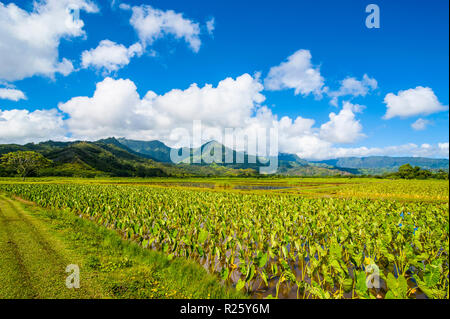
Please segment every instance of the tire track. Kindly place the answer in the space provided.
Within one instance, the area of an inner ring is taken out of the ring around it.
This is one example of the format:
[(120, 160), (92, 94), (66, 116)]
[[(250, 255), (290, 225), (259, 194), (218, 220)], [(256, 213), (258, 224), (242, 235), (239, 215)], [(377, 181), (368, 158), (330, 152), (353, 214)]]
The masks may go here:
[[(30, 273), (24, 263), (23, 257), (13, 237), (10, 227), (11, 222), (15, 222), (19, 219), (12, 218), (8, 218), (4, 213), (0, 206), (0, 222), (2, 226), (0, 228), (5, 230), (7, 241), (5, 244), (7, 248), (6, 254), (9, 250), (8, 258), (14, 261), (20, 273), (18, 274), (21, 279), (22, 286), (26, 286), (27, 290), (31, 291), (31, 295), (26, 297), (33, 298), (39, 296), (35, 287), (33, 287)], [(5, 201), (0, 198), (0, 203)], [(1, 257), (6, 259), (5, 255)]]
[(0, 199), (0, 208), (3, 210), (2, 215), (3, 223), (7, 232), (6, 236), (10, 250), (10, 254), (15, 260), (17, 267), (15, 272), (18, 278), (22, 278), (21, 283), (31, 288), (32, 294), (23, 294), (19, 298), (66, 298), (77, 294), (78, 292), (66, 290), (65, 283), (65, 270), (67, 265), (72, 263), (67, 262), (67, 258), (59, 252), (57, 246), (53, 247), (56, 243), (49, 242), (44, 236), (43, 230), (34, 225), (31, 217), (24, 212), (10, 200), (2, 196)]
[(68, 264), (64, 257), (59, 254), (56, 250), (52, 248), (48, 241), (44, 238), (40, 232), (26, 216), (8, 199), (4, 199), (4, 203), (5, 201), (11, 209), (16, 215), (18, 220), (19, 220), (29, 229), (33, 236), (33, 240), (35, 240), (42, 249), (48, 254), (55, 257), (53, 260), (57, 262), (64, 270), (67, 264)]
[[(39, 218), (39, 214), (34, 216), (34, 209), (8, 198), (0, 193), (0, 298), (5, 298), (70, 299), (94, 298), (102, 294), (97, 291), (100, 287), (96, 278), (88, 272), (86, 276), (82, 274), (83, 282), (79, 289), (67, 289), (66, 284), (67, 275), (66, 268), (69, 264), (83, 265), (82, 257), (72, 253), (65, 243), (53, 233), (51, 225), (42, 222)], [(3, 276), (7, 279), (3, 284), (1, 280)]]

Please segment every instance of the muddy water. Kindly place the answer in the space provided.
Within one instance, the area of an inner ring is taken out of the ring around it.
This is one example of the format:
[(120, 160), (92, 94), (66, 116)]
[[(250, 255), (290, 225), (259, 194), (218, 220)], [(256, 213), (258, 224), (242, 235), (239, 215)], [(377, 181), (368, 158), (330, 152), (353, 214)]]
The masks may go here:
[(262, 185), (236, 185), (232, 187), (234, 188), (232, 189), (245, 190), (272, 190), (289, 189), (293, 187), (288, 186), (280, 186)]
[(187, 182), (153, 182), (150, 184), (154, 185), (170, 187), (173, 186), (190, 187), (207, 188), (212, 189), (216, 188), (216, 185), (213, 183), (205, 183)]
[[(260, 276), (256, 273), (254, 278), (246, 286), (251, 298), (258, 299), (268, 298), (268, 296), (276, 297), (278, 288), (278, 298), (283, 299), (308, 299), (317, 298), (301, 288), (294, 283), (286, 281), (279, 284), (280, 276), (269, 277), (267, 286)], [(309, 258), (301, 259), (297, 257), (295, 261), (291, 260), (289, 264), (298, 282), (304, 282), (311, 285), (312, 281), (318, 282), (324, 279), (322, 276), (315, 274), (313, 279), (305, 272), (309, 264)], [(211, 260), (208, 254), (203, 257), (192, 255), (191, 258), (197, 261), (207, 271), (219, 275), (225, 265), (225, 259), (215, 256)], [(233, 270), (230, 269), (229, 279), (227, 280), (227, 284), (235, 286), (240, 279), (244, 280), (246, 274), (242, 274), (239, 267), (240, 263), (238, 253), (234, 259), (234, 264), (238, 267)], [(380, 277), (380, 289), (370, 289), (370, 293), (374, 296), (378, 296), (384, 298), (388, 290), (386, 282)], [(417, 299), (429, 299), (419, 288), (413, 296)], [(339, 287), (337, 285), (333, 287), (328, 286), (323, 288), (332, 295), (338, 291)], [(342, 298), (347, 299), (351, 299), (354, 297), (351, 292), (342, 292)], [(269, 274), (270, 265), (274, 263), (277, 264), (277, 259), (270, 259), (265, 269)], [(156, 250), (161, 250), (161, 245), (152, 243), (151, 249)], [(348, 267), (349, 276), (353, 278), (354, 268)], [(414, 288), (414, 283), (408, 279), (408, 284), (409, 288)], [(392, 270), (387, 269), (383, 270), (379, 269), (386, 274)], [(232, 251), (227, 251), (226, 254), (229, 258)]]

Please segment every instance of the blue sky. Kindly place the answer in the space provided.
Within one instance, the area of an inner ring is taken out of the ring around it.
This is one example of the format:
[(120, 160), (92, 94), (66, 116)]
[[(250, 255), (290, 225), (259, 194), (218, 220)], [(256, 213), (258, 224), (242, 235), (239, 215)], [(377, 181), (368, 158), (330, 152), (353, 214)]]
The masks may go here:
[[(6, 22), (26, 31), (26, 21), (48, 9), (52, 18), (39, 20), (39, 27), (51, 20), (67, 20), (67, 12), (48, 0), (33, 8), (33, 1), (0, 1), (0, 34), (0, 116), (0, 143), (22, 143), (42, 140), (75, 138), (94, 139), (108, 135), (124, 136), (144, 140), (158, 138), (170, 144), (167, 134), (176, 127), (184, 127), (191, 109), (193, 120), (211, 121), (206, 125), (222, 127), (236, 123), (235, 119), (219, 121), (234, 112), (246, 118), (245, 125), (262, 121), (256, 114), (259, 108), (268, 107), (272, 119), (280, 120), (284, 116), (293, 121), (298, 117), (315, 121), (287, 127), (281, 145), (282, 151), (295, 152), (307, 158), (321, 158), (345, 155), (400, 155), (448, 157), (449, 123), (448, 102), (449, 70), (448, 0), (419, 1), (205, 1), (145, 0), (113, 1), (63, 0), (66, 6), (74, 3), (82, 8), (80, 18), (85, 25), (77, 31), (67, 30), (59, 24), (36, 36), (55, 48), (43, 54), (47, 47), (28, 43), (20, 33), (7, 28)], [(88, 65), (83, 67), (82, 54), (98, 47), (104, 39), (127, 48), (137, 43), (141, 51), (129, 57), (129, 62), (108, 70), (101, 66), (100, 56)], [(232, 94), (236, 94), (236, 105), (224, 106), (225, 115), (213, 107), (210, 114), (204, 108), (217, 101), (216, 92), (204, 92), (188, 103), (191, 94), (185, 91), (195, 82), (200, 89), (210, 83), (213, 90), (227, 77), (236, 82)], [(148, 7), (164, 16), (172, 10), (187, 23), (174, 31), (168, 14), (166, 23), (146, 38), (138, 35), (152, 22), (148, 19), (135, 26), (129, 21), (137, 8), (148, 14)], [(120, 116), (132, 102), (130, 113), (147, 105), (144, 97), (149, 90), (157, 95), (146, 114), (154, 119), (172, 116), (171, 124), (153, 124), (148, 126)], [(302, 70), (288, 65), (269, 76), (272, 71), (300, 50), (309, 53), (310, 58), (301, 54), (301, 61), (310, 63), (309, 69), (323, 80), (319, 83), (300, 74)], [(101, 97), (95, 99), (96, 85), (106, 80), (110, 93), (105, 93), (114, 101), (128, 101), (122, 105), (111, 106), (117, 116), (108, 123), (94, 113), (109, 112)], [(342, 81), (351, 78), (363, 86), (364, 94), (348, 94), (340, 96), (334, 106), (331, 99), (341, 87)], [(7, 47), (17, 46), (18, 52), (38, 50), (51, 66), (46, 68), (26, 68), (36, 61), (24, 54), (13, 54)], [(372, 2), (380, 7), (380, 29), (367, 29), (365, 8)], [(167, 101), (175, 102), (181, 100), (179, 114), (164, 113)], [(64, 58), (71, 62), (72, 67), (62, 72), (53, 70)], [(388, 104), (385, 97), (390, 94), (395, 109), (389, 119), (385, 116)], [(21, 74), (14, 74), (5, 63), (28, 69)], [(237, 79), (247, 73), (258, 88)], [(16, 8), (24, 18), (10, 18)], [(129, 81), (119, 88), (113, 85), (121, 79)], [(214, 28), (208, 32), (206, 21), (214, 21)], [(140, 96), (138, 101), (132, 95), (134, 86)], [(51, 121), (48, 125), (36, 125), (36, 121)], [(191, 46), (197, 39), (201, 43), (198, 49)], [(85, 122), (81, 115), (89, 117), (91, 111), (94, 116)], [(54, 109), (52, 114), (34, 113)], [(17, 91), (21, 91), (26, 98), (17, 98)], [(311, 90), (304, 87), (304, 81), (313, 86)], [(198, 31), (186, 30), (193, 25), (198, 27)], [(330, 113), (343, 115), (332, 120)], [(130, 123), (122, 126), (120, 118)], [(89, 101), (82, 101), (76, 97), (86, 97)], [(363, 82), (364, 74), (371, 82)], [(202, 106), (203, 100), (211, 101)], [(295, 85), (288, 84), (293, 78)], [(258, 94), (265, 98), (262, 102)]]

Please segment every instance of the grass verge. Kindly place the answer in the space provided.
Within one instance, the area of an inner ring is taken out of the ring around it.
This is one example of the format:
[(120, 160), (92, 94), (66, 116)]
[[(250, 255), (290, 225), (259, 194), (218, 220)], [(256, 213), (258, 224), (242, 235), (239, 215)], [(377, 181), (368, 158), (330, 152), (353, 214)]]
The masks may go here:
[[(134, 243), (124, 240), (115, 232), (63, 211), (43, 209), (25, 201), (13, 200), (0, 194), (0, 298), (183, 298), (211, 298), (215, 299), (232, 298), (245, 298), (246, 296), (229, 287), (223, 286), (217, 277), (209, 273), (195, 262), (182, 258), (169, 259), (165, 254), (145, 249)], [(80, 289), (68, 289), (65, 285), (65, 279), (69, 274), (64, 271), (69, 264), (77, 264), (80, 269)]]

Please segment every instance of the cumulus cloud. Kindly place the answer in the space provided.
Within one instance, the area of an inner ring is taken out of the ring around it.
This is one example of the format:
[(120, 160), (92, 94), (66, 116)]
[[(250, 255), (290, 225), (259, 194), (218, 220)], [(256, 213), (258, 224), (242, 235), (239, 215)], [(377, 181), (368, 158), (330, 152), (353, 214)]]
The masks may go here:
[(59, 105), (59, 109), (69, 115), (67, 124), (71, 132), (78, 137), (92, 139), (116, 135), (145, 139), (159, 138), (165, 140), (174, 128), (185, 127), (192, 128), (192, 120), (201, 120), (206, 127), (235, 127), (244, 125), (244, 120), (250, 117), (252, 113), (265, 98), (261, 93), (263, 88), (259, 80), (245, 74), (235, 79), (228, 78), (220, 82), (217, 87), (207, 84), (203, 87), (193, 84), (185, 90), (174, 89), (162, 95), (158, 95), (152, 91), (148, 91), (144, 97), (140, 98), (134, 83), (129, 80), (107, 78), (98, 84), (93, 97), (76, 97)]
[[(249, 137), (248, 144), (257, 144), (251, 137), (251, 132), (264, 129), (278, 128), (278, 148), (280, 152), (294, 153), (302, 158), (311, 159), (323, 159), (344, 156), (403, 155), (448, 157), (448, 143), (415, 145), (411, 144), (381, 148), (353, 147), (337, 147), (335, 143), (349, 143), (363, 136), (361, 124), (355, 118), (355, 114), (362, 111), (363, 106), (344, 102), (339, 114), (331, 113), (329, 122), (317, 125), (314, 119), (310, 119), (299, 116), (294, 119), (286, 116), (279, 118), (267, 107), (263, 105), (265, 98), (262, 92), (264, 88), (258, 76), (244, 74), (236, 78), (227, 78), (221, 81), (215, 86), (208, 84), (201, 87), (194, 83), (185, 89), (173, 89), (161, 95), (149, 90), (143, 97), (138, 94), (136, 85), (130, 80), (106, 78), (98, 83), (92, 95), (75, 97), (58, 106), (59, 110), (45, 110), (31, 112), (24, 110), (4, 111), (0, 113), (0, 142), (26, 142), (50, 139), (72, 139), (93, 140), (113, 136), (120, 136), (141, 140), (160, 140), (172, 147), (189, 146), (187, 136), (193, 134), (193, 121), (201, 121), (203, 141), (215, 139), (233, 148), (228, 142), (216, 137), (225, 133), (227, 128), (240, 129), (244, 136)], [(244, 150), (239, 143), (236, 150)]]
[(420, 145), (414, 143), (410, 143), (396, 146), (390, 146), (379, 148), (358, 147), (356, 148), (329, 148), (327, 158), (345, 157), (354, 156), (358, 157), (371, 156), (403, 156), (426, 157), (434, 157), (449, 158), (449, 142), (446, 143), (438, 143), (434, 145), (425, 143)]
[[(188, 146), (183, 132), (192, 132), (193, 121), (201, 121), (203, 142), (209, 139), (220, 139), (215, 135), (219, 131), (223, 134), (226, 128), (240, 129), (245, 136), (249, 137), (252, 133), (262, 129), (278, 128), (279, 151), (283, 152), (296, 153), (305, 158), (325, 158), (331, 154), (334, 142), (347, 143), (363, 136), (361, 124), (355, 118), (354, 113), (361, 111), (363, 107), (346, 102), (339, 114), (330, 113), (330, 121), (317, 128), (314, 120), (301, 117), (294, 119), (285, 116), (280, 119), (262, 104), (266, 98), (261, 93), (264, 89), (258, 77), (252, 77), (247, 73), (235, 79), (227, 78), (219, 82), (215, 87), (209, 84), (201, 87), (194, 83), (185, 90), (175, 89), (161, 95), (149, 91), (141, 98), (133, 82), (129, 80), (107, 78), (98, 84), (92, 97), (77, 97), (59, 105), (59, 109), (68, 115), (66, 123), (74, 138), (93, 140), (110, 136), (123, 136), (134, 139), (147, 140), (158, 139), (173, 147)], [(256, 143), (252, 139), (249, 144)]]
[(148, 5), (134, 6), (132, 7), (126, 4), (121, 4), (120, 8), (124, 10), (131, 10), (132, 12), (130, 23), (136, 31), (143, 46), (150, 45), (156, 40), (168, 35), (174, 36), (177, 39), (184, 39), (194, 52), (198, 52), (201, 46), (200, 33), (200, 27), (198, 23), (183, 17), (183, 14), (174, 12), (173, 10), (169, 10), (165, 11), (154, 8)]
[(446, 154), (445, 156), (449, 157), (449, 142), (445, 142), (447, 143), (438, 143), (438, 147), (440, 151), (443, 155)]
[(33, 10), (29, 12), (12, 3), (6, 5), (0, 2), (0, 62), (0, 80), (14, 81), (37, 75), (52, 77), (57, 73), (67, 75), (73, 71), (73, 64), (65, 58), (59, 59), (58, 47), (62, 38), (78, 37), (86, 35), (83, 29), (84, 24), (82, 20), (74, 21), (72, 8), (82, 10), (90, 13), (97, 12), (98, 8), (89, 0), (44, 0), (33, 2)]
[(324, 79), (321, 75), (318, 67), (313, 66), (311, 61), (312, 57), (309, 50), (299, 50), (292, 55), (288, 57), (286, 61), (277, 66), (271, 68), (264, 82), (266, 89), (274, 91), (288, 89), (294, 89), (295, 95), (301, 94), (306, 96), (312, 93), (317, 96), (321, 95), (324, 83)]
[(68, 127), (70, 131), (75, 137), (83, 139), (93, 139), (105, 137), (113, 135), (123, 135), (130, 130), (134, 130), (138, 131), (141, 127), (141, 119), (136, 113), (136, 109), (140, 102), (140, 98), (136, 90), (135, 84), (129, 80), (107, 78), (96, 85), (96, 91), (92, 97), (74, 97), (65, 103), (61, 103), (57, 108), (71, 116), (66, 121)]
[(82, 52), (82, 68), (87, 68), (92, 67), (98, 70), (103, 70), (105, 74), (117, 71), (130, 63), (130, 59), (136, 56), (141, 56), (143, 52), (143, 49), (140, 43), (136, 43), (127, 48), (123, 45), (109, 40), (102, 40), (96, 48)]
[(26, 98), (25, 94), (21, 91), (13, 88), (0, 88), (0, 99), (5, 99), (14, 101), (18, 101), (22, 99), (26, 99)]
[(360, 96), (366, 96), (371, 90), (375, 90), (378, 86), (377, 82), (374, 78), (370, 78), (367, 74), (364, 74), (362, 80), (358, 80), (353, 77), (348, 77), (340, 82), (340, 88), (336, 91), (327, 92), (332, 99), (330, 103), (335, 106), (339, 105), (338, 104), (338, 98), (344, 96), (348, 96), (350, 95), (355, 97)]
[(192, 135), (193, 121), (201, 121), (203, 142), (213, 138), (233, 147), (217, 137), (217, 132), (223, 135), (226, 128), (240, 129), (247, 137), (257, 130), (278, 127), (279, 152), (295, 153), (302, 158), (311, 159), (321, 159), (345, 156), (394, 155), (445, 156), (445, 147), (409, 144), (384, 148), (350, 147), (336, 147), (335, 143), (351, 143), (364, 136), (362, 126), (356, 118), (355, 114), (362, 111), (363, 106), (344, 102), (339, 114), (331, 113), (329, 121), (317, 127), (314, 120), (299, 116), (295, 119), (285, 116), (279, 119), (263, 103), (266, 98), (262, 95), (263, 87), (258, 78), (244, 73), (241, 77), (224, 79), (215, 86), (208, 84), (202, 87), (193, 84), (186, 89), (174, 89), (161, 95), (149, 90), (142, 98), (138, 95), (136, 85), (130, 80), (107, 78), (98, 84), (92, 97), (76, 97), (59, 105), (59, 109), (68, 115), (66, 124), (73, 138), (92, 140), (112, 136), (122, 136), (133, 139), (144, 140), (160, 140), (172, 147), (189, 146), (186, 132)]
[(410, 89), (402, 91), (399, 91), (397, 95), (390, 93), (385, 96), (384, 101), (387, 107), (387, 110), (384, 119), (390, 119), (397, 116), (403, 118), (419, 115), (426, 115), (447, 110), (448, 107), (441, 104), (431, 88), (419, 86), (414, 89)]
[(430, 124), (430, 121), (420, 118), (415, 121), (415, 122), (411, 124), (411, 127), (415, 130), (425, 130), (428, 124)]
[(332, 143), (321, 138), (318, 129), (314, 127), (315, 120), (298, 117), (293, 121), (288, 117), (284, 117), (279, 120), (278, 124), (279, 144), (280, 152), (291, 153), (296, 154), (303, 158), (317, 158), (325, 155), (329, 148), (331, 147)]
[(337, 115), (333, 112), (329, 114), (330, 120), (322, 125), (321, 124), (320, 131), (320, 135), (324, 140), (335, 143), (351, 143), (364, 136), (362, 133), (362, 126), (359, 121), (355, 119), (355, 112), (361, 112), (364, 107), (360, 105), (356, 105), (349, 102), (344, 102), (341, 110)]
[(25, 110), (0, 110), (0, 143), (18, 143), (22, 144), (31, 142), (35, 142), (52, 139), (55, 140), (64, 140), (66, 132), (64, 126), (64, 122), (61, 114), (56, 109), (48, 110), (36, 110), (32, 112)]

